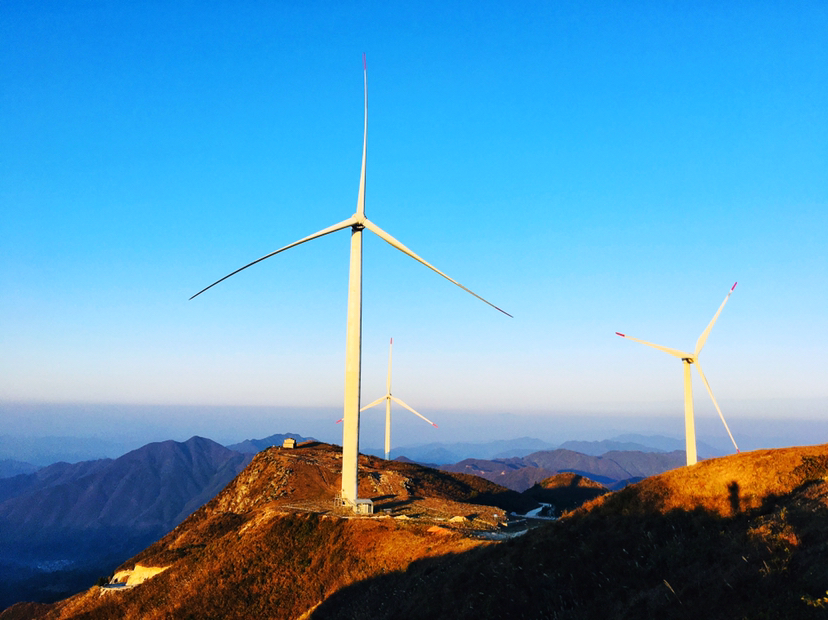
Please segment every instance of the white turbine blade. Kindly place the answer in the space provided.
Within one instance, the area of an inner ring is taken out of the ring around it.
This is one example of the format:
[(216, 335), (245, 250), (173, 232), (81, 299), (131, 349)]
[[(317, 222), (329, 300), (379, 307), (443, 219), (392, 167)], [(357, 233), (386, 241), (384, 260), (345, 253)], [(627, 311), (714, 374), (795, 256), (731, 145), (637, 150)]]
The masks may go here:
[(506, 315), (512, 318), (512, 315), (493, 304), (464, 286), (441, 271), (420, 257), (396, 239), (370, 221), (366, 219), (361, 223), (367, 228), (395, 248), (414, 259), (480, 300)]
[(718, 310), (709, 324), (697, 341), (695, 349), (695, 356), (698, 356), (706, 341), (713, 326), (736, 286), (738, 283), (734, 283)]
[(364, 411), (377, 405), (387, 400), (388, 396), (389, 395), (386, 395), (369, 404), (364, 406), (360, 409), (360, 412)]
[(192, 296), (191, 300), (221, 282), (227, 279), (245, 269), (277, 254), (306, 242), (346, 228), (350, 227), (357, 222), (353, 216), (339, 223), (324, 229), (281, 248), (249, 263), (216, 281)]
[(415, 410), (399, 399), (391, 395), (392, 400), (405, 408), (433, 426), (437, 428), (437, 425), (427, 418)]
[(667, 353), (681, 359), (688, 358), (693, 358), (692, 354), (684, 352), (645, 341), (619, 332), (615, 332), (618, 336), (635, 341)]
[(733, 444), (738, 454), (740, 451), (728, 426), (706, 378), (702, 370), (700, 363), (696, 360), (697, 369), (716, 409)]
[(367, 66), (365, 53), (363, 53), (364, 79), (364, 131), (363, 150), (359, 190), (356, 213), (360, 217), (364, 217), (365, 203), (366, 175), (367, 149), (367, 120), (368, 116), (367, 95)]
[(391, 393), (392, 366), (392, 358), (393, 338), (391, 338), (389, 348), (389, 359), (388, 363), (387, 384), (387, 394), (390, 395)]

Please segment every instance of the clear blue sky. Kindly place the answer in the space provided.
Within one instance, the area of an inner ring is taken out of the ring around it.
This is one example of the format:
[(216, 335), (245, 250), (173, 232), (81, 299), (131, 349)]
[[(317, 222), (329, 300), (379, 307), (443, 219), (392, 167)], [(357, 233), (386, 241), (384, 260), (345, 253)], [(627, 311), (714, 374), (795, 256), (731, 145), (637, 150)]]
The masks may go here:
[[(189, 302), (191, 294), (248, 261), (349, 216), (355, 209), (362, 141), (362, 52), (368, 56), (369, 114), (367, 216), (426, 259), (515, 316), (506, 318), (368, 234), (365, 241), (363, 403), (383, 394), (388, 337), (395, 339), (395, 393), (424, 413), (457, 410), (537, 416), (657, 413), (682, 421), (680, 362), (614, 335), (616, 330), (673, 347), (690, 349), (735, 280), (740, 281), (701, 355), (705, 371), (725, 413), (731, 419), (825, 416), (828, 393), (824, 358), (828, 343), (828, 5), (824, 2), (557, 2), (394, 3), (380, 2), (106, 2), (38, 3), (7, 0), (0, 10), (0, 402), (46, 406), (53, 403), (256, 406), (339, 408), (342, 400), (348, 233), (340, 232), (268, 260)], [(700, 419), (716, 415), (697, 379), (696, 402)], [(20, 430), (7, 414), (0, 422), (0, 434)], [(239, 414), (239, 439), (255, 432)], [(210, 435), (194, 417), (191, 434)]]

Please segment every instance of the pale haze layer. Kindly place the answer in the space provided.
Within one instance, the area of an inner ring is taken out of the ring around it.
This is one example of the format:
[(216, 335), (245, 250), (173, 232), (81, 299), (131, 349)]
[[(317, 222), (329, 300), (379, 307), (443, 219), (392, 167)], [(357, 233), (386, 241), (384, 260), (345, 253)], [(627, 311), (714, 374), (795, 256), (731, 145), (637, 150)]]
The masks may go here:
[[(634, 8), (586, 3), (443, 3), (288, 6), (92, 2), (54, 7), (11, 0), (0, 9), (0, 209), (0, 435), (87, 435), (138, 441), (203, 435), (230, 442), (289, 430), (336, 442), (343, 391), (348, 232), (332, 234), (255, 265), (190, 302), (190, 295), (241, 265), (351, 215), (356, 204), (363, 131), (362, 52), (367, 53), (369, 110), (366, 215), (439, 269), (515, 316), (508, 319), (369, 234), (364, 247), (363, 403), (384, 394), (388, 339), (394, 337), (394, 393), (439, 424), (438, 430), (400, 412), (399, 441), (460, 441), (529, 435), (551, 440), (610, 437), (618, 431), (682, 435), (682, 372), (679, 360), (613, 335), (617, 331), (674, 348), (690, 351), (735, 280), (739, 283), (701, 353), (705, 372), (736, 437), (760, 437), (753, 446), (828, 441), (817, 423), (828, 410), (828, 387), (821, 353), (828, 348), (828, 120), (828, 5), (816, 1), (796, 5), (639, 2)], [(695, 375), (694, 391), (700, 435), (728, 441), (706, 392)], [(381, 445), (381, 412), (363, 414), (363, 445)]]

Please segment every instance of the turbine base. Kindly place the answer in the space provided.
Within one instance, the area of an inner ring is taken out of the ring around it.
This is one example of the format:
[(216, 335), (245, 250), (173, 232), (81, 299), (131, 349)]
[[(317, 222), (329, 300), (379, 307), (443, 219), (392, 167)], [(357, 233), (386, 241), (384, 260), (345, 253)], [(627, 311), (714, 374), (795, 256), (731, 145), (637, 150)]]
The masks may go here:
[(369, 499), (359, 498), (352, 500), (345, 498), (340, 494), (337, 494), (334, 499), (334, 505), (335, 509), (349, 509), (356, 514), (369, 515), (374, 514), (374, 508), (373, 501)]

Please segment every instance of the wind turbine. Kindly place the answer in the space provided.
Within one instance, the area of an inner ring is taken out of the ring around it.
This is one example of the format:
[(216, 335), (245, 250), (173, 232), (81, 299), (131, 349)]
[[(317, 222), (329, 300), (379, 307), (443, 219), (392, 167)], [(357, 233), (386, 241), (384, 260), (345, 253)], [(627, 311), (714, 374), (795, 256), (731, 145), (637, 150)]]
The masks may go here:
[(462, 285), (420, 257), (396, 239), (365, 217), (365, 205), (367, 145), (367, 65), (363, 53), (364, 89), (364, 132), (361, 170), (356, 212), (345, 220), (296, 241), (249, 263), (204, 288), (189, 299), (194, 298), (221, 282), (247, 268), (284, 251), (304, 243), (343, 229), (351, 228), (346, 346), (341, 491), (341, 500), (356, 511), (362, 511), (360, 504), (371, 504), (370, 500), (359, 500), (357, 473), (358, 467), (361, 363), (362, 291), (362, 234), (364, 229), (368, 229), (393, 247), (406, 254), (469, 293), (507, 316), (511, 315)]
[(401, 400), (392, 395), (391, 390), (392, 366), (392, 356), (393, 338), (391, 338), (389, 348), (389, 353), (387, 383), (387, 394), (360, 409), (361, 412), (380, 404), (384, 401), (386, 406), (385, 439), (385, 459), (389, 461), (390, 455), (391, 431), (391, 400), (395, 402), (430, 424), (437, 429), (437, 425)]
[(718, 310), (697, 341), (694, 352), (689, 353), (655, 344), (617, 332), (617, 335), (646, 345), (665, 352), (682, 360), (684, 371), (685, 434), (687, 466), (697, 463), (697, 455), (694, 418), (691, 371), (691, 365), (695, 364), (699, 374), (708, 392), (730, 438), (738, 453), (739, 449), (726, 422), (702, 369), (699, 359), (700, 353), (715, 323), (737, 284), (734, 283)]

